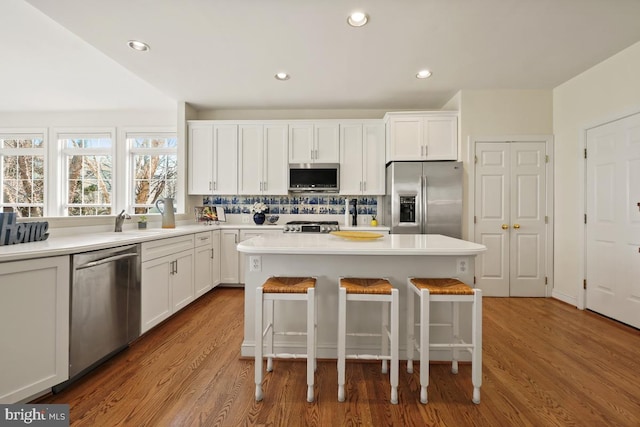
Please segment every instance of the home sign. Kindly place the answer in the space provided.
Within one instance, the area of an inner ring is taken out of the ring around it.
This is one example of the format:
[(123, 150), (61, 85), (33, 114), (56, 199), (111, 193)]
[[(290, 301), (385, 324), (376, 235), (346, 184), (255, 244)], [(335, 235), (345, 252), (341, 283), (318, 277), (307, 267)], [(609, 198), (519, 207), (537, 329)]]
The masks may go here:
[(36, 222), (16, 223), (16, 213), (0, 213), (0, 246), (5, 245), (9, 245), (39, 241), (44, 241), (49, 237), (48, 230), (49, 225), (48, 222)]

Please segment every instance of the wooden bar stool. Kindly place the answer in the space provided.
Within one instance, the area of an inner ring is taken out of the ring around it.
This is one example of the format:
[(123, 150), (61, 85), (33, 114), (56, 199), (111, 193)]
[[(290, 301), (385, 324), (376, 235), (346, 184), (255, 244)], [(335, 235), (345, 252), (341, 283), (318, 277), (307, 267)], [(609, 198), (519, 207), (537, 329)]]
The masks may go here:
[[(375, 278), (341, 278), (339, 280), (338, 354), (337, 368), (338, 372), (338, 401), (345, 402), (345, 363), (347, 359), (382, 360), (382, 372), (387, 374), (387, 361), (390, 361), (391, 367), (390, 381), (391, 385), (391, 404), (398, 404), (398, 395), (397, 388), (398, 384), (399, 342), (399, 303), (398, 290), (393, 287), (387, 279)], [(346, 333), (347, 301), (383, 302), (382, 319), (382, 330), (380, 334), (374, 333)], [(346, 354), (346, 336), (381, 336), (381, 349), (379, 354)], [(389, 353), (389, 344), (391, 349)]]
[[(261, 401), (263, 397), (262, 385), (263, 371), (263, 357), (267, 357), (267, 371), (273, 371), (273, 358), (307, 358), (307, 402), (314, 402), (314, 375), (316, 368), (316, 339), (317, 317), (315, 293), (316, 277), (269, 277), (262, 286), (256, 289), (255, 346), (255, 382), (256, 386), (255, 397), (256, 401)], [(290, 331), (279, 331), (274, 328), (274, 303), (276, 301), (307, 301), (307, 311), (306, 332)], [(306, 334), (307, 342), (307, 350), (306, 354), (280, 353), (274, 353), (273, 346), (274, 335), (302, 336)], [(263, 354), (265, 338), (266, 340), (266, 353)], [(263, 310), (266, 305), (267, 311), (263, 318)], [(266, 317), (266, 326), (264, 323)]]
[[(427, 403), (427, 388), (429, 381), (429, 349), (435, 349), (448, 348), (452, 350), (452, 373), (457, 374), (459, 350), (464, 349), (470, 352), (472, 356), (472, 365), (473, 403), (480, 404), (480, 389), (482, 381), (482, 293), (480, 289), (473, 288), (456, 279), (448, 278), (408, 278), (407, 307), (407, 373), (413, 373), (413, 360), (414, 350), (419, 351), (420, 363), (420, 382), (421, 388), (420, 399), (423, 404)], [(472, 330), (471, 343), (464, 342), (459, 336), (459, 306), (461, 302), (471, 303), (472, 316), (471, 314)], [(430, 323), (430, 302), (452, 302), (452, 316), (451, 323)], [(451, 327), (453, 340), (448, 343), (429, 343), (429, 326), (440, 327)], [(419, 330), (419, 342), (415, 337), (414, 301), (415, 295), (419, 296), (420, 311)]]

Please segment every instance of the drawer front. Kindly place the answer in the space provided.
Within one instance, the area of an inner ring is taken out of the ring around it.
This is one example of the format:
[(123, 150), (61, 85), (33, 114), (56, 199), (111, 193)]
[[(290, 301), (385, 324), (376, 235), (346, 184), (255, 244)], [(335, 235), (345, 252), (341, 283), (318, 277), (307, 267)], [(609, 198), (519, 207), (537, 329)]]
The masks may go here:
[(195, 247), (207, 246), (211, 244), (212, 240), (212, 234), (211, 230), (206, 232), (202, 232), (194, 234), (195, 242)]
[(147, 242), (142, 243), (142, 262), (177, 253), (186, 250), (190, 250), (194, 248), (194, 237), (193, 233), (188, 235), (175, 237)]

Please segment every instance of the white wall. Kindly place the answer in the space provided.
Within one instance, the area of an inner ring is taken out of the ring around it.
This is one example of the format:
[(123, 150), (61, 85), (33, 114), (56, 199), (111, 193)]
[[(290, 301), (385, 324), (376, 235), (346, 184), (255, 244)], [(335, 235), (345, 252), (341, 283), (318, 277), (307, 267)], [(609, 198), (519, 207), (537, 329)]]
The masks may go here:
[[(460, 144), (459, 151), (464, 162), (464, 200), (469, 200), (469, 192), (468, 185), (469, 180), (468, 153), (470, 137), (495, 137), (513, 135), (549, 135), (553, 133), (552, 122), (552, 90), (462, 90), (458, 101), (455, 97), (447, 104), (453, 107), (459, 104), (460, 124), (459, 128), (460, 136)], [(468, 205), (463, 214), (463, 238), (469, 239)]]
[(555, 234), (555, 281), (554, 296), (569, 303), (582, 306), (583, 301), (582, 282), (584, 278), (584, 268), (582, 257), (584, 250), (584, 161), (583, 154), (585, 129), (633, 113), (640, 111), (640, 42), (628, 48), (559, 86), (553, 90), (553, 126), (555, 138), (556, 161), (555, 182), (555, 207), (556, 211)]

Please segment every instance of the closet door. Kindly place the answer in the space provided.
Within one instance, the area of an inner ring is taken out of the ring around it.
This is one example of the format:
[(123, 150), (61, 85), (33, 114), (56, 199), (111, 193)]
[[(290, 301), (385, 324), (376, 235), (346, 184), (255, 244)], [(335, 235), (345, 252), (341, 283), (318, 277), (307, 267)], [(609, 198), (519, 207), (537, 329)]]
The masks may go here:
[(546, 201), (545, 142), (528, 142), (484, 142), (476, 144), (475, 191), (475, 241), (487, 245), (487, 252), (479, 256), (476, 262), (476, 284), (487, 296), (546, 296)]
[(586, 190), (587, 211), (586, 238), (586, 307), (640, 329), (640, 113), (632, 116), (591, 129), (587, 131)]

